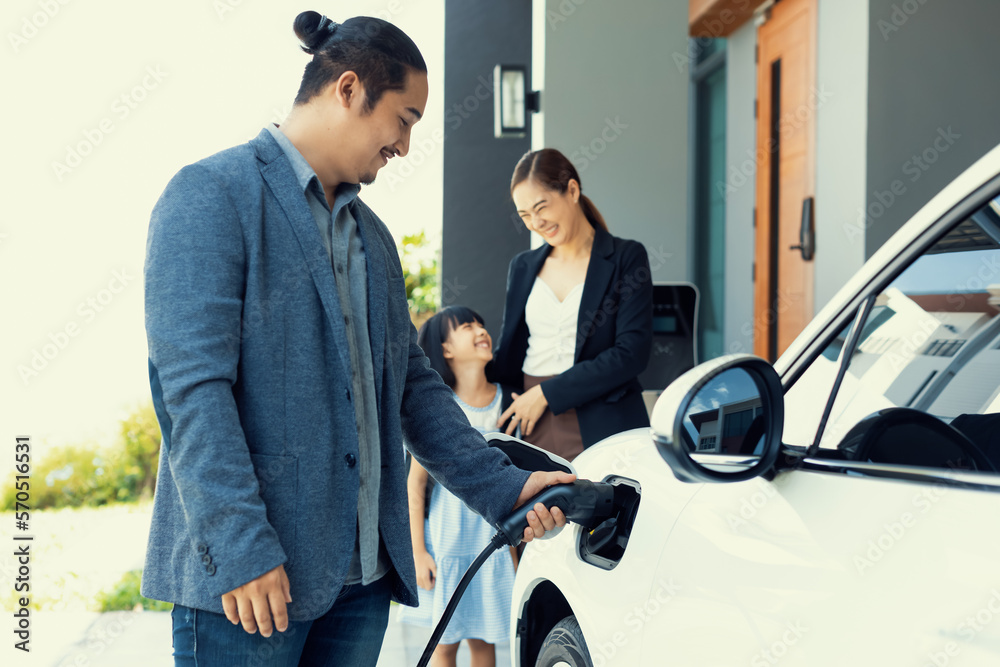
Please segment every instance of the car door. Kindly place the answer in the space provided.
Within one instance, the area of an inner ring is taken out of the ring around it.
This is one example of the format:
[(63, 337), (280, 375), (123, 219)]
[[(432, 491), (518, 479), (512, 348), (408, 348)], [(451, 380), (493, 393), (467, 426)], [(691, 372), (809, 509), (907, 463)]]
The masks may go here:
[[(1000, 454), (1000, 186), (994, 177), (915, 233), (911, 227), (906, 245), (890, 255), (832, 309), (827, 309), (824, 323), (805, 332), (811, 339), (794, 348), (795, 360), (784, 365), (785, 453), (778, 474), (737, 483), (703, 484), (681, 514), (656, 565), (657, 577), (673, 579), (677, 587), (671, 602), (646, 628), (657, 640), (644, 642), (643, 665), (1000, 665)], [(711, 442), (694, 456), (710, 461), (713, 456)]]

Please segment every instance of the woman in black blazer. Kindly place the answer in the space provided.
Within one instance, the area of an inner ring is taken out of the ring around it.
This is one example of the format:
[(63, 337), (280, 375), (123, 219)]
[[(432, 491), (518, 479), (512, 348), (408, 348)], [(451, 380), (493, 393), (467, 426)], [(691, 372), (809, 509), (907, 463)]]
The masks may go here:
[(511, 182), (511, 195), (524, 224), (546, 241), (540, 248), (520, 253), (510, 263), (502, 328), (490, 373), (494, 380), (524, 389), (501, 417), (501, 422), (511, 419), (507, 432), (520, 425), (523, 439), (570, 459), (589, 446), (610, 435), (650, 424), (637, 377), (646, 368), (652, 344), (652, 280), (646, 251), (639, 242), (612, 237), (595, 205), (582, 194), (579, 175), (571, 162), (557, 150), (545, 149), (526, 154), (517, 164)]

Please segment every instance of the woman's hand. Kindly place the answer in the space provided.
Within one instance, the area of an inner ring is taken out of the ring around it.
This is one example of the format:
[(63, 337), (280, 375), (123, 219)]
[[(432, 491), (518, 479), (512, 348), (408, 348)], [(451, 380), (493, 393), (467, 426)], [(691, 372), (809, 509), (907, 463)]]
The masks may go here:
[(436, 579), (436, 565), (433, 558), (426, 550), (421, 553), (414, 553), (414, 559), (418, 586), (426, 590), (432, 590)]
[(547, 409), (548, 402), (539, 384), (522, 394), (512, 393), (514, 401), (500, 417), (497, 423), (498, 428), (511, 417), (511, 421), (506, 430), (506, 434), (512, 435), (517, 426), (521, 427), (522, 436), (530, 436), (534, 427)]

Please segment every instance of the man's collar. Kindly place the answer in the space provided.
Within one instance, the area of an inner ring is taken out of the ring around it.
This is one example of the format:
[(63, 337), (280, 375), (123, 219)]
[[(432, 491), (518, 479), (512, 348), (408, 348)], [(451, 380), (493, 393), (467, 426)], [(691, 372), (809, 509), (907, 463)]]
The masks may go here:
[[(325, 202), (325, 196), (323, 186), (311, 165), (306, 160), (299, 151), (277, 125), (269, 123), (266, 127), (288, 159), (296, 176), (297, 181), (304, 192), (308, 191), (314, 180), (319, 199)], [(341, 183), (336, 189), (335, 196), (338, 204), (343, 205), (351, 202), (360, 192), (360, 184)], [(342, 197), (347, 199), (341, 203)]]

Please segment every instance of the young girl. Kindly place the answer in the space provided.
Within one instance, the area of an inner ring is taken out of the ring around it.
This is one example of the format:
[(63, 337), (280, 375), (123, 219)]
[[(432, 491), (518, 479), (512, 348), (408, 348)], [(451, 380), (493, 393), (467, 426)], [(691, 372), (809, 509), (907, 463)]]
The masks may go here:
[[(436, 625), (465, 571), (494, 534), (495, 529), (444, 488), (430, 480), (426, 470), (412, 459), (408, 482), (411, 532), (419, 591), (419, 608), (399, 607), (399, 621), (427, 627)], [(485, 368), (492, 359), (492, 341), (480, 316), (466, 307), (452, 306), (437, 313), (420, 328), (418, 342), (430, 360), (431, 366), (455, 392), (455, 398), (472, 425), (484, 433), (497, 431), (497, 420), (502, 413), (503, 392), (500, 385), (487, 382)], [(454, 667), (460, 640), (466, 640), (470, 650), (472, 667), (493, 667), (495, 663), (495, 644), (509, 641), (509, 613), (514, 572), (512, 553), (504, 548), (492, 555), (469, 585), (431, 660), (433, 667)]]

